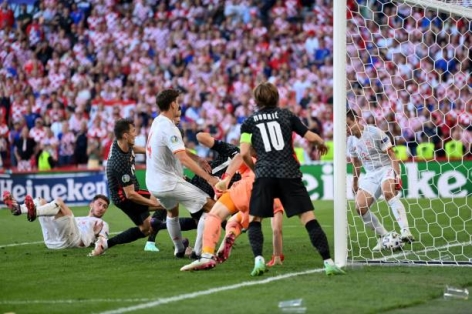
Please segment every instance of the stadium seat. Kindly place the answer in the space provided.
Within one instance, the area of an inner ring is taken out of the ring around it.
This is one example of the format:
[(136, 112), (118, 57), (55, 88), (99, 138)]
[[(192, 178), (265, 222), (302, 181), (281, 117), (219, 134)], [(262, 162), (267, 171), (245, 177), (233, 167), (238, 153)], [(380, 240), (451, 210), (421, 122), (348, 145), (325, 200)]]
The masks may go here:
[(435, 148), (433, 143), (425, 142), (424, 143), (420, 143), (417, 147), (417, 156), (416, 154), (417, 159), (425, 160), (429, 160), (434, 158), (435, 154)]
[(404, 145), (393, 146), (393, 152), (394, 150), (395, 154), (400, 161), (407, 161), (409, 158), (409, 154), (408, 147)]
[(325, 141), (325, 145), (328, 147), (328, 151), (326, 155), (321, 156), (320, 159), (322, 161), (333, 161), (334, 157), (334, 142), (332, 141)]
[(457, 140), (450, 140), (452, 141), (448, 141), (445, 145), (445, 149), (446, 157), (449, 159), (459, 159), (463, 158), (464, 154), (464, 146), (462, 142)]

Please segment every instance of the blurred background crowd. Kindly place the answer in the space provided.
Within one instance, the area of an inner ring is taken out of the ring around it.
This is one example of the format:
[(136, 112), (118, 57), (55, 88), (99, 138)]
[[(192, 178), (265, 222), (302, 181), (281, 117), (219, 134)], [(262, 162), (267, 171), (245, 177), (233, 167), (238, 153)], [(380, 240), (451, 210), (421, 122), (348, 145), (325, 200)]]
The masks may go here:
[[(120, 0), (40, 0), (29, 4), (6, 1), (0, 5), (0, 153), (3, 168), (25, 170), (77, 166), (97, 167), (106, 159), (112, 142), (114, 121), (121, 117), (134, 117), (138, 132), (137, 145), (145, 145), (148, 129), (158, 113), (154, 96), (165, 87), (183, 90), (181, 127), (188, 147), (207, 158), (210, 152), (197, 144), (197, 131), (208, 131), (215, 137), (238, 145), (240, 125), (255, 109), (250, 93), (257, 83), (266, 80), (276, 84), (281, 96), (280, 106), (288, 108), (298, 115), (311, 130), (317, 132), (327, 141), (333, 141), (333, 24), (332, 1), (326, 0), (227, 0)], [(447, 155), (446, 143), (456, 143), (463, 156), (471, 156), (472, 131), (471, 22), (464, 18), (455, 18), (382, 0), (348, 0), (347, 106), (359, 110), (366, 124), (375, 124), (388, 133), (397, 147), (405, 147), (406, 158), (414, 157), (424, 150), (417, 148), (422, 143), (433, 145), (435, 158)], [(320, 158), (300, 137), (294, 143), (302, 152), (299, 157), (306, 163)], [(136, 162), (144, 163), (143, 155)]]

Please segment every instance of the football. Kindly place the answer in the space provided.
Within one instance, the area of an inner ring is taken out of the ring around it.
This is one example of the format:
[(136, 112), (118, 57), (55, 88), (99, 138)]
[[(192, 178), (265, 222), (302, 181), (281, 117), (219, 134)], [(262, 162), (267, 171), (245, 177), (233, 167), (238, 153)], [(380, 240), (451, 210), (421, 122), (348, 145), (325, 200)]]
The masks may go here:
[(399, 234), (395, 232), (388, 232), (382, 239), (382, 248), (385, 250), (397, 250), (401, 249), (404, 245), (404, 244), (401, 239)]

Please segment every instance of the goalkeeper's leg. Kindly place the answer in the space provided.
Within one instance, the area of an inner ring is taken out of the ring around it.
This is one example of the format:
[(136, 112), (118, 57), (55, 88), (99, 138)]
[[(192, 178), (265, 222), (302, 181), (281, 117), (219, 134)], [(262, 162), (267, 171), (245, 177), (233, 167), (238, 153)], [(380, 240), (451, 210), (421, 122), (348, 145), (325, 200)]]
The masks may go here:
[(216, 267), (215, 252), (215, 247), (219, 240), (221, 232), (221, 222), (229, 216), (231, 215), (231, 211), (235, 209), (230, 197), (228, 193), (225, 193), (215, 204), (205, 220), (203, 232), (203, 238), (202, 253), (200, 259), (182, 267), (180, 271), (203, 270), (210, 269)]

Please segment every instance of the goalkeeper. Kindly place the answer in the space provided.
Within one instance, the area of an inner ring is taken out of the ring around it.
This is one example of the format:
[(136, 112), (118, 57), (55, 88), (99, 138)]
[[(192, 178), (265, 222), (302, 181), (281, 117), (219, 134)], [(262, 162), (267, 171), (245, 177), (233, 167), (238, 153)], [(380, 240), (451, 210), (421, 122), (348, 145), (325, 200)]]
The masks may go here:
[[(378, 236), (382, 237), (388, 233), (374, 213), (369, 210), (374, 201), (383, 195), (395, 218), (401, 230), (401, 238), (403, 242), (411, 243), (415, 240), (410, 231), (405, 209), (397, 193), (402, 187), (402, 182), (400, 176), (400, 168), (398, 160), (392, 149), (392, 145), (390, 139), (383, 131), (376, 127), (371, 125), (365, 126), (359, 123), (358, 114), (353, 110), (348, 110), (346, 115), (347, 119), (347, 134), (350, 135), (348, 142), (347, 149), (353, 165), (353, 190), (355, 194), (355, 199), (356, 209), (367, 227), (371, 228)], [(382, 242), (380, 238), (377, 244), (372, 250), (379, 251), (382, 249)], [(359, 181), (362, 165), (366, 173)]]

